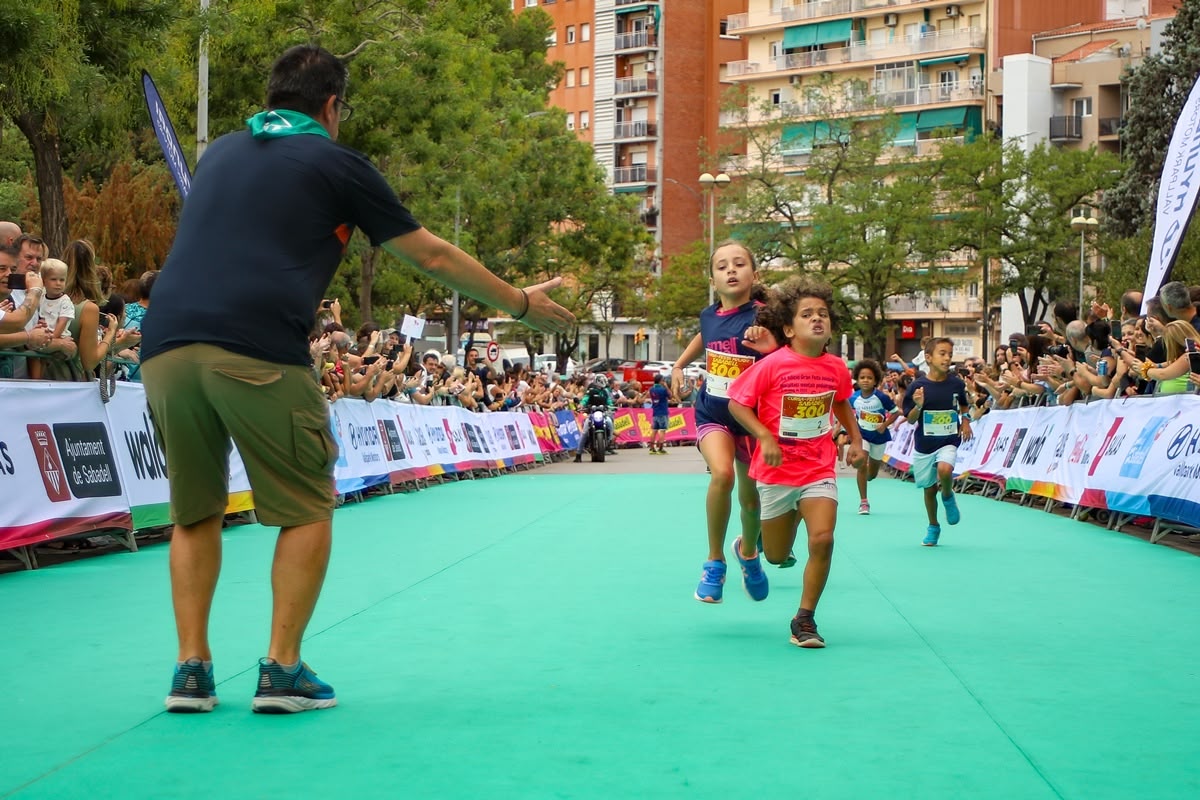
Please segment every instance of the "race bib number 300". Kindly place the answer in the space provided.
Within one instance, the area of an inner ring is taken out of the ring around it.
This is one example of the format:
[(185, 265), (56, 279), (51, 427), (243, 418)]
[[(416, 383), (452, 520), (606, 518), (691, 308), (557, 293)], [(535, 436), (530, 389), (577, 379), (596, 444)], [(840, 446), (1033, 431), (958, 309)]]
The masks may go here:
[(958, 411), (953, 410), (924, 410), (922, 414), (923, 432), (925, 436), (936, 437), (954, 436), (958, 433), (959, 419)]
[(817, 395), (805, 395), (785, 394), (782, 399), (778, 437), (782, 440), (811, 439), (830, 434), (831, 428), (831, 419), (834, 391)]
[(728, 398), (730, 384), (754, 363), (754, 357), (738, 354), (723, 353), (711, 350), (706, 350), (706, 370), (707, 374), (705, 388), (708, 394), (715, 397)]

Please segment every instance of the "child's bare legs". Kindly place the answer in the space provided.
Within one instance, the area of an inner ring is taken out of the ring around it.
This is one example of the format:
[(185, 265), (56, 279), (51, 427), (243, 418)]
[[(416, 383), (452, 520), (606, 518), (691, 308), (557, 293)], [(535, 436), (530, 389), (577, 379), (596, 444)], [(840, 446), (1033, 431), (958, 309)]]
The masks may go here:
[(801, 601), (800, 606), (801, 611), (814, 612), (825, 587), (831, 567), (837, 507), (837, 501), (823, 497), (815, 497), (800, 501), (799, 514), (804, 520), (808, 538), (808, 559), (805, 567)]
[(827, 498), (819, 497), (801, 500), (799, 509), (776, 518), (762, 521), (762, 533), (764, 554), (769, 563), (780, 564), (790, 553), (794, 545), (800, 520), (804, 521), (807, 533), (809, 554), (805, 568), (800, 608), (810, 612), (814, 611), (826, 584), (831, 564), (833, 545), (833, 534), (836, 520), (837, 502)]
[(775, 518), (761, 521), (763, 555), (769, 563), (780, 564), (791, 553), (795, 540), (800, 519), (797, 512), (793, 510)]
[(33, 380), (41, 380), (43, 376), (43, 359), (37, 357), (31, 356), (26, 358), (28, 375)]
[(924, 488), (924, 500), (928, 518), (929, 525), (934, 526), (938, 526), (938, 511), (937, 496), (939, 488), (937, 484)]
[(735, 445), (732, 435), (723, 431), (714, 431), (704, 436), (698, 446), (710, 471), (710, 481), (706, 498), (707, 529), (709, 548), (708, 561), (725, 561), (723, 550), (726, 533), (731, 512), (731, 497), (735, 480)]
[(857, 470), (857, 483), (861, 501), (867, 500), (867, 483), (874, 480), (878, 474), (881, 462), (868, 458), (859, 463)]
[(760, 501), (756, 483), (749, 475), (749, 465), (735, 459), (735, 469), (737, 476), (738, 499), (740, 508), (741, 526), (741, 555), (746, 558), (752, 558), (756, 552), (761, 529), (760, 514)]

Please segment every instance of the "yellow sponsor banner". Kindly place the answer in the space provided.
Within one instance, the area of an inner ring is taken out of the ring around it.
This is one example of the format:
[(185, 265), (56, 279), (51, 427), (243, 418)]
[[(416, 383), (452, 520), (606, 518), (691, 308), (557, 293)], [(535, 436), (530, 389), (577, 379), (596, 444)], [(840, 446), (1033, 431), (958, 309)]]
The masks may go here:
[(673, 413), (669, 416), (668, 423), (668, 433), (673, 432), (687, 428), (687, 420), (684, 414), (680, 413)]
[(613, 423), (614, 431), (614, 435), (618, 435), (632, 429), (635, 424), (632, 415), (620, 415), (615, 418)]

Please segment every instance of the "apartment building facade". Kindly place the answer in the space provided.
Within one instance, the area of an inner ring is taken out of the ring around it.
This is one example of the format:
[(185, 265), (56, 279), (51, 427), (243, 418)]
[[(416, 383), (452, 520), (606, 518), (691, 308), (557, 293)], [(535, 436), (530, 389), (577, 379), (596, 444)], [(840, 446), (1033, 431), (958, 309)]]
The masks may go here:
[[(1131, 100), (1120, 78), (1129, 70), (1137, 67), (1146, 57), (1160, 51), (1166, 28), (1181, 0), (1106, 0), (1106, 19), (1079, 23), (1034, 32), (1026, 49), (1006, 56), (988, 77), (989, 116), (998, 123), (1005, 139), (1029, 151), (1046, 140), (1059, 147), (1083, 150), (1091, 148), (1120, 155), (1120, 131)], [(1018, 330), (1023, 319), (1017, 298), (1010, 297), (1003, 300), (1001, 316), (1003, 330)], [(1093, 269), (1103, 269), (1102, 257), (1091, 248), (1083, 250)]]
[[(702, 149), (715, 149), (721, 92), (721, 64), (741, 59), (745, 44), (740, 38), (721, 34), (724, 19), (746, 9), (746, 0), (512, 0), (515, 13), (537, 6), (554, 18), (555, 28), (547, 58), (565, 63), (565, 79), (551, 91), (550, 104), (566, 110), (568, 126), (593, 147), (597, 163), (604, 168), (613, 192), (636, 196), (642, 220), (656, 240), (655, 269), (670, 269), (671, 258), (707, 236), (707, 197), (698, 177), (716, 166), (703, 160)], [(625, 317), (618, 307), (609, 353), (597, 333), (588, 334), (584, 356), (671, 358), (681, 349), (672, 332), (661, 337), (641, 320)]]
[[(1104, 0), (960, 0), (751, 0), (745, 13), (728, 18), (728, 31), (747, 40), (747, 58), (725, 64), (726, 81), (745, 86), (749, 97), (746, 125), (762, 124), (764, 100), (769, 117), (786, 119), (780, 141), (780, 170), (794, 171), (803, 166), (822, 133), (822, 116), (868, 117), (891, 109), (900, 119), (893, 150), (896, 158), (917, 157), (934, 152), (946, 138), (971, 137), (998, 123), (989, 113), (989, 75), (1007, 54), (1028, 50), (1034, 33), (1074, 23), (1104, 19)], [(955, 341), (956, 357), (982, 353), (985, 318), (991, 343), (996, 341), (999, 298), (987, 298), (980, 264), (932, 264), (919, 268), (950, 269), (962, 274), (960, 286), (926, 296), (895, 298), (886, 314), (892, 322), (887, 351), (912, 358), (924, 336), (947, 336)], [(842, 94), (815, 102), (806, 89), (831, 82), (843, 87)]]

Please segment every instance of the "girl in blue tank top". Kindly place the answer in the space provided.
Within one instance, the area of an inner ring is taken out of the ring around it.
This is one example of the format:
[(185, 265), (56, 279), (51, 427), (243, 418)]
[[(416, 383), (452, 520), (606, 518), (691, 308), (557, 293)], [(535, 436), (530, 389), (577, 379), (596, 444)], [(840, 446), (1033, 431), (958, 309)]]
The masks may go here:
[[(710, 277), (717, 302), (700, 313), (700, 331), (676, 361), (672, 373), (673, 391), (677, 392), (682, 380), (682, 367), (704, 354), (706, 376), (695, 403), (697, 443), (711, 474), (706, 501), (709, 552), (694, 598), (707, 603), (721, 603), (726, 571), (724, 543), (732, 508), (731, 497), (736, 481), (743, 534), (735, 540), (733, 548), (745, 575), (765, 587), (758, 555), (759, 523), (757, 486), (747, 473), (754, 442), (728, 412), (729, 385), (755, 361), (779, 347), (771, 333), (756, 321), (766, 291), (756, 282), (757, 268), (752, 253), (741, 243), (729, 239), (718, 245), (710, 260)], [(758, 568), (755, 575), (747, 576), (745, 570)]]

